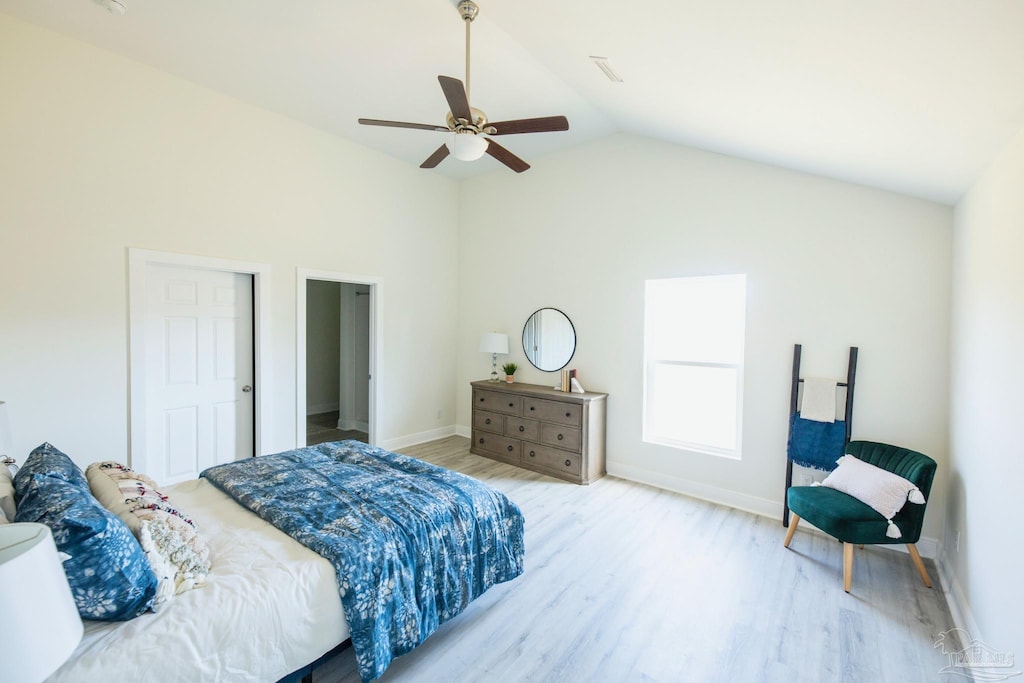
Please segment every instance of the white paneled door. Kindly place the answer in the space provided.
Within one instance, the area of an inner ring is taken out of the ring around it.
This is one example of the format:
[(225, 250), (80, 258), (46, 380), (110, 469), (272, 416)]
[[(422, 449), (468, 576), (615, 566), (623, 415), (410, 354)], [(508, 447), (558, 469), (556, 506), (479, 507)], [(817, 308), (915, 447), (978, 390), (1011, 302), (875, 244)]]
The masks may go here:
[(145, 341), (146, 455), (150, 475), (163, 485), (197, 477), (204, 468), (254, 455), (253, 276), (231, 272), (152, 265), (146, 265)]

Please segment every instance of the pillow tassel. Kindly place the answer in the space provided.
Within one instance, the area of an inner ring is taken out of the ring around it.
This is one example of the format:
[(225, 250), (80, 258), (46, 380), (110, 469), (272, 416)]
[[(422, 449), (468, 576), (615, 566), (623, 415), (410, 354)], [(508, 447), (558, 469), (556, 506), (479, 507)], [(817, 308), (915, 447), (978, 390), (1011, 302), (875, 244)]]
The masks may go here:
[(921, 504), (925, 504), (925, 499), (919, 488), (915, 488), (910, 491), (908, 499), (910, 503)]
[(891, 520), (891, 519), (887, 520), (888, 524), (886, 535), (887, 537), (896, 539), (901, 537), (901, 532), (897, 525)]

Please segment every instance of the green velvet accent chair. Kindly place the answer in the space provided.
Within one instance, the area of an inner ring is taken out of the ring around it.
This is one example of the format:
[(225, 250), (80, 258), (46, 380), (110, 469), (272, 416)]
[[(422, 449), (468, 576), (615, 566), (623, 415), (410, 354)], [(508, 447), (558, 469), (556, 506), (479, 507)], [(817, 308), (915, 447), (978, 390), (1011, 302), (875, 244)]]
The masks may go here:
[(871, 544), (906, 544), (912, 560), (925, 585), (930, 588), (932, 584), (915, 544), (920, 539), (927, 503), (937, 466), (933, 459), (921, 453), (897, 446), (867, 441), (851, 441), (846, 448), (845, 453), (905, 478), (918, 487), (925, 499), (925, 504), (908, 503), (894, 516), (893, 521), (901, 530), (901, 538), (892, 539), (886, 535), (888, 524), (884, 517), (866, 504), (847, 494), (827, 487), (795, 486), (787, 490), (787, 500), (792, 516), (784, 544), (788, 548), (801, 518), (843, 543), (844, 561), (844, 590), (849, 593), (852, 581), (853, 546)]

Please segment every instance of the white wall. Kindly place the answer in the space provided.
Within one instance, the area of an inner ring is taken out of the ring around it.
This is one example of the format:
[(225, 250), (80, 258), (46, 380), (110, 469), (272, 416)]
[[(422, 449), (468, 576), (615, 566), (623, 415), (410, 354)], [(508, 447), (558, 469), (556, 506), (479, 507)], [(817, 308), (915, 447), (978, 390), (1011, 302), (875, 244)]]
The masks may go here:
[(259, 262), (271, 265), (271, 386), (268, 403), (274, 435), (263, 447), (267, 453), (295, 446), (296, 336), (296, 267), (369, 275), (382, 278), (383, 356), (381, 435), (384, 442), (453, 424), (456, 326), (458, 184), (107, 52), (0, 15), (0, 399), (8, 401), (19, 460), (34, 446), (48, 439), (80, 462), (125, 457), (128, 442), (127, 247), (133, 247)]
[(306, 303), (306, 413), (310, 415), (339, 410), (340, 376), (341, 283), (308, 279)]
[(956, 206), (952, 338), (950, 484), (945, 543), (947, 566), (954, 579), (954, 598), (959, 601), (973, 635), (999, 651), (1016, 653), (1018, 671), (1024, 654), (1024, 589), (1020, 580), (1024, 531), (1024, 498), (1020, 495), (1024, 476), (1024, 452), (1020, 431), (1024, 384), (1024, 274), (1020, 261), (1024, 253), (1024, 134), (1023, 130)]
[[(516, 381), (555, 385), (557, 374), (539, 372), (526, 361), (519, 339), (526, 319), (537, 307), (554, 306), (568, 313), (580, 340), (572, 362), (587, 389), (608, 392), (608, 471), (766, 513), (781, 514), (793, 343), (804, 343), (803, 374), (844, 377), (849, 345), (860, 346), (853, 433), (857, 437), (901, 444), (933, 456), (940, 465), (925, 526), (925, 537), (941, 537), (947, 455), (948, 349), (952, 209), (929, 202), (627, 135), (618, 135), (581, 148), (536, 160), (531, 172), (518, 176), (502, 171), (464, 181), (461, 189), (458, 414), (459, 429), (468, 433), (470, 421), (470, 381), (488, 377), (490, 358), (476, 350), (481, 331), (507, 331), (512, 341), (510, 358), (521, 365)], [(748, 299), (743, 458), (736, 461), (641, 442), (643, 290), (645, 278), (747, 273)]]

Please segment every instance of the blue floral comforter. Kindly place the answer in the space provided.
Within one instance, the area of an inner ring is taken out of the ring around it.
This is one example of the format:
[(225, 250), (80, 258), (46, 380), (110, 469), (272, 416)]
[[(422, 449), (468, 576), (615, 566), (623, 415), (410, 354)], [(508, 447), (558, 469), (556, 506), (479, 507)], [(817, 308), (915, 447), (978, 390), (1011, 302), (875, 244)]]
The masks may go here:
[(360, 674), (365, 681), (380, 677), (393, 659), (410, 651), (490, 587), (522, 574), (524, 551), (524, 521), (519, 508), (502, 493), (470, 477), (419, 460), (354, 441), (341, 441), (215, 466), (200, 474), (234, 499), (334, 564)]

